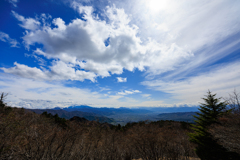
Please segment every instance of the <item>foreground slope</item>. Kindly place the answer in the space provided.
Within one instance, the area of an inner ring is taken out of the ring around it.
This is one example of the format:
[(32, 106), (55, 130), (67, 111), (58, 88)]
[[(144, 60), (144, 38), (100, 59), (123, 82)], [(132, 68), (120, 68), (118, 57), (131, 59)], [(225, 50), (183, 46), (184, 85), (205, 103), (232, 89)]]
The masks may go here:
[(196, 157), (194, 150), (194, 145), (188, 141), (189, 124), (169, 121), (162, 121), (146, 124), (144, 122), (134, 123), (129, 123), (123, 127), (120, 125), (116, 126), (104, 125), (94, 121), (90, 123), (85, 119), (79, 118), (70, 121), (59, 117), (56, 115), (49, 116), (49, 113), (41, 115), (21, 109), (4, 106), (0, 108), (0, 159), (17, 159), (21, 160), (30, 159), (57, 159), (62, 160), (89, 159), (108, 160), (112, 159), (117, 160), (140, 159), (161, 159), (165, 158), (178, 159), (185, 159), (189, 157)]

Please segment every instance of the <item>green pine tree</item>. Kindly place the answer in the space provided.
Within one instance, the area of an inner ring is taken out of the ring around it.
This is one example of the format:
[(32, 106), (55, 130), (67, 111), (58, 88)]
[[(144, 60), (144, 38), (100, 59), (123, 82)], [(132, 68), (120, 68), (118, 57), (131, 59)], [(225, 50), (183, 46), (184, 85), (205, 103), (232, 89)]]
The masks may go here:
[(221, 102), (221, 98), (216, 98), (216, 94), (212, 94), (209, 90), (207, 96), (206, 94), (206, 98), (202, 98), (205, 102), (206, 103), (201, 103), (201, 105), (199, 109), (200, 113), (198, 112), (197, 111), (197, 116), (193, 116), (196, 118), (195, 122), (197, 123), (192, 125), (192, 130), (193, 128), (194, 132), (189, 134), (190, 138), (190, 142), (191, 141), (197, 144), (196, 150), (196, 154), (203, 160), (223, 160), (239, 158), (235, 153), (231, 153), (227, 151), (224, 147), (220, 145), (214, 140), (212, 136), (208, 131), (209, 126), (215, 123), (218, 123), (217, 120), (219, 117), (225, 113), (227, 104), (226, 102)]

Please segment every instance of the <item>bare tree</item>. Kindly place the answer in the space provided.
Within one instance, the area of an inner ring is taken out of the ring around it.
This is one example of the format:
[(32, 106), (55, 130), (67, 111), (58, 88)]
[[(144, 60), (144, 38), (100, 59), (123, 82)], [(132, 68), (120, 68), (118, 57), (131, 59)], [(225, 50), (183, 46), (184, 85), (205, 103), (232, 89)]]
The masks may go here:
[(5, 100), (8, 95), (8, 93), (6, 93), (2, 92), (0, 98), (0, 107), (4, 107), (6, 104), (4, 102)]
[(240, 118), (240, 114), (228, 114), (230, 115), (226, 115), (220, 118), (219, 119), (219, 124), (215, 124), (209, 127), (209, 131), (218, 142), (218, 143), (224, 147), (229, 151), (238, 153), (240, 156)]
[(236, 89), (234, 89), (234, 90), (231, 95), (230, 93), (228, 98), (225, 98), (225, 99), (228, 103), (229, 107), (235, 112), (236, 112), (240, 113), (240, 93), (237, 93)]

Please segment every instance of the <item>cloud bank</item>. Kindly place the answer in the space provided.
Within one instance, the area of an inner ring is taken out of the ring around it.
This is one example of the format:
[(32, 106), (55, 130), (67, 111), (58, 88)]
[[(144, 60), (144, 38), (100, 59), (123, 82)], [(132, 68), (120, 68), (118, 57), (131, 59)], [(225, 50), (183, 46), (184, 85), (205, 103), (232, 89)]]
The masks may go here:
[[(143, 43), (138, 35), (138, 26), (129, 24), (131, 20), (129, 16), (125, 13), (123, 9), (119, 9), (114, 6), (112, 7), (106, 7), (104, 14), (105, 19), (98, 18), (98, 15), (93, 14), (94, 9), (90, 6), (83, 6), (75, 2), (71, 6), (80, 13), (79, 14), (84, 16), (73, 20), (67, 25), (61, 18), (56, 18), (52, 20), (51, 24), (46, 23), (43, 16), (41, 19), (26, 18), (13, 11), (12, 12), (15, 17), (21, 22), (20, 26), (26, 30), (23, 39), (24, 43), (27, 48), (34, 47), (35, 44), (42, 44), (44, 48), (36, 48), (34, 54), (41, 55), (48, 59), (56, 59), (54, 63), (48, 69), (36, 68), (32, 68), (22, 64), (15, 63), (15, 67), (9, 68), (2, 68), (5, 72), (25, 77), (37, 79), (52, 80), (50, 79), (80, 80), (88, 79), (94, 82), (96, 77), (107, 77), (113, 74), (121, 74), (124, 69), (131, 71), (137, 69), (141, 71), (147, 70), (151, 73), (156, 74), (163, 73), (167, 71), (172, 70), (194, 55), (174, 43), (168, 45), (158, 43), (154, 40), (150, 39)], [(69, 75), (65, 75), (65, 71), (60, 71), (54, 70), (61, 65), (65, 70), (69, 70)], [(36, 78), (35, 73), (39, 74)], [(51, 25), (55, 25), (55, 27), (51, 27)], [(63, 72), (63, 74), (59, 74), (59, 72)], [(82, 75), (82, 79), (78, 77)], [(47, 73), (53, 73), (53, 75)]]
[(150, 106), (154, 107), (158, 106), (163, 105), (163, 101), (148, 101), (133, 99), (124, 95), (142, 93), (138, 90), (125, 90), (121, 92), (105, 94), (102, 94), (100, 90), (97, 92), (86, 89), (74, 87), (70, 87), (66, 86), (58, 81), (52, 82), (37, 81), (29, 79), (6, 75), (1, 73), (0, 76), (0, 87), (2, 92), (9, 93), (9, 95), (6, 102), (12, 106), (28, 108), (47, 108), (62, 107), (66, 107), (74, 105), (89, 105), (95, 107), (129, 107)]

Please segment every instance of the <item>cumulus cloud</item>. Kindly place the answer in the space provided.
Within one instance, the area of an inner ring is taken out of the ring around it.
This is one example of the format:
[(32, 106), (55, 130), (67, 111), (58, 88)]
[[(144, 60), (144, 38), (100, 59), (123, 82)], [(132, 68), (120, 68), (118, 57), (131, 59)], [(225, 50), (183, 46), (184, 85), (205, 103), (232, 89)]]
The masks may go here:
[(124, 95), (122, 96), (126, 95), (138, 93), (141, 93), (141, 91), (137, 90), (125, 90), (117, 93), (120, 95)]
[(127, 82), (127, 78), (120, 77), (116, 77), (118, 82)]
[(13, 16), (17, 19), (17, 20), (22, 22), (22, 24), (20, 24), (21, 27), (28, 30), (35, 30), (39, 28), (41, 26), (39, 26), (41, 23), (35, 19), (33, 18), (25, 18), (25, 17), (20, 15), (14, 11), (12, 11)]
[[(145, 0), (129, 1), (124, 0), (108, 2), (117, 4), (105, 8), (102, 12), (100, 18), (91, 6), (83, 6), (75, 0), (70, 6), (79, 13), (79, 18), (74, 19), (69, 23), (64, 22), (60, 17), (52, 19), (49, 15), (50, 24), (46, 24), (43, 19), (41, 22), (38, 18), (26, 18), (13, 11), (13, 15), (21, 22), (20, 26), (26, 29), (23, 39), (25, 46), (33, 49), (35, 54), (43, 56), (48, 59), (55, 59), (50, 67), (47, 69), (32, 68), (22, 64), (15, 63), (15, 67), (9, 68), (2, 68), (6, 73), (10, 73), (29, 78), (37, 78), (45, 80), (80, 80), (89, 79), (94, 82), (96, 77), (107, 77), (113, 74), (121, 74), (123, 70), (134, 71), (135, 68), (145, 72), (148, 78), (161, 77), (161, 80), (146, 81), (141, 83), (151, 88), (173, 94), (175, 98), (185, 102), (189, 99), (196, 102), (211, 86), (218, 91), (226, 91), (223, 84), (229, 87), (233, 84), (240, 86), (230, 79), (228, 83), (226, 78), (219, 76), (224, 74), (235, 77), (240, 73), (231, 74), (222, 68), (217, 67), (215, 71), (199, 73), (200, 68), (203, 70), (229, 55), (239, 49), (240, 22), (239, 1), (230, 2), (226, 0), (200, 1), (179, 1), (175, 0), (163, 1), (157, 1), (153, 0), (149, 6)], [(130, 94), (134, 91), (127, 92), (123, 91), (114, 97)], [(225, 83), (221, 83), (219, 79), (209, 78), (213, 75), (220, 78)], [(44, 48), (36, 48), (34, 44), (40, 44)], [(199, 93), (196, 94), (191, 88), (199, 89)], [(206, 84), (206, 86), (198, 79), (203, 79)], [(210, 82), (205, 82), (206, 78)]]
[(228, 97), (228, 93), (231, 93), (234, 89), (240, 90), (240, 72), (238, 69), (240, 66), (240, 62), (236, 62), (231, 64), (216, 67), (212, 67), (210, 71), (202, 73), (198, 75), (186, 78), (184, 80), (174, 81), (166, 81), (160, 80), (146, 81), (142, 82), (142, 84), (152, 89), (160, 91), (163, 91), (167, 93), (171, 93), (173, 96), (173, 98), (178, 99), (180, 102), (185, 103), (195, 103), (201, 100), (200, 98), (204, 96), (208, 90), (218, 94), (218, 96)]
[(19, 42), (17, 42), (17, 40), (10, 38), (10, 36), (9, 35), (5, 33), (0, 31), (0, 39), (1, 41), (9, 43), (11, 46), (12, 47), (19, 47)]
[(93, 72), (88, 72), (80, 70), (75, 70), (75, 68), (73, 68), (71, 64), (67, 64), (61, 61), (55, 61), (51, 67), (50, 65), (50, 70), (46, 70), (45, 68), (41, 69), (34, 67), (29, 67), (26, 65), (17, 63), (16, 61), (14, 64), (15, 66), (11, 68), (0, 68), (1, 69), (6, 73), (8, 73), (20, 76), (21, 77), (28, 78), (36, 80), (46, 80), (50, 81), (55, 80), (67, 80), (65, 79), (74, 80), (83, 81), (86, 79), (88, 79), (94, 82), (95, 80), (96, 74), (92, 73)]
[[(159, 74), (174, 69), (186, 60), (192, 57), (193, 55), (190, 51), (180, 48), (177, 44), (173, 43), (169, 46), (164, 44), (160, 44), (154, 40), (150, 39), (143, 43), (138, 35), (138, 27), (135, 25), (130, 25), (131, 18), (125, 13), (123, 9), (119, 9), (114, 6), (112, 7), (106, 7), (104, 14), (105, 19), (99, 19), (97, 15), (93, 14), (94, 9), (90, 6), (83, 6), (76, 2), (72, 3), (72, 7), (78, 11), (80, 15), (83, 15), (82, 19), (77, 18), (67, 24), (60, 18), (53, 19), (52, 22), (56, 27), (52, 27), (49, 25), (42, 25), (37, 19), (29, 18), (25, 18), (13, 11), (14, 16), (21, 22), (20, 26), (26, 29), (25, 35), (22, 37), (27, 48), (34, 47), (35, 43), (43, 45), (43, 48), (36, 48), (34, 52), (47, 58), (59, 59), (66, 64), (71, 63), (76, 66), (80, 66), (80, 68), (91, 73), (101, 77), (106, 77), (112, 74), (121, 74), (124, 69), (131, 71), (138, 69), (142, 71), (147, 69), (149, 74)], [(11, 69), (13, 74), (21, 71), (13, 72), (16, 67)], [(106, 40), (109, 40), (109, 45), (105, 45)]]

